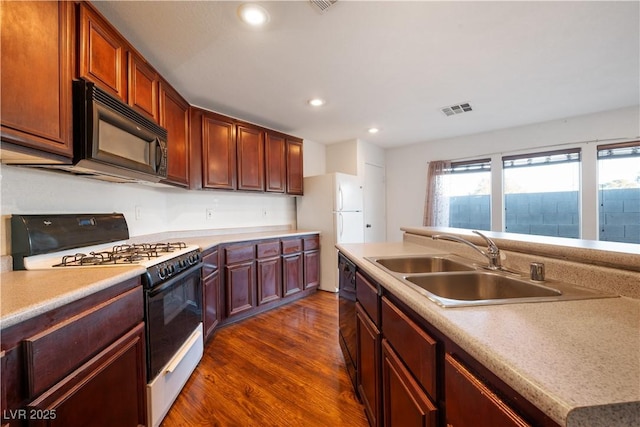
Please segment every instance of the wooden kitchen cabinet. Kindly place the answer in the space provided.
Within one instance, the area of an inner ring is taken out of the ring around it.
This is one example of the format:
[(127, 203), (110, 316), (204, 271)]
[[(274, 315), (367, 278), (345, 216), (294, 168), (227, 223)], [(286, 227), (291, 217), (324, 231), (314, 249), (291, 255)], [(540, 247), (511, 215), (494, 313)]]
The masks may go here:
[(286, 165), (286, 146), (285, 137), (268, 131), (265, 134), (265, 188), (266, 192), (284, 193), (286, 189), (287, 170)]
[(282, 287), (282, 262), (281, 257), (280, 240), (275, 240), (257, 244), (257, 281), (258, 305), (262, 305), (272, 301), (276, 301), (282, 298), (283, 294)]
[(303, 282), (304, 278), (303, 273), (304, 263), (302, 251), (302, 239), (298, 238), (292, 239), (282, 239), (283, 282), (284, 296), (288, 296), (302, 291), (304, 287)]
[(508, 405), (502, 400), (486, 385), (450, 354), (446, 354), (444, 359), (446, 414), (446, 422), (449, 427), (465, 426), (488, 427), (525, 427), (531, 425), (522, 418)]
[(258, 128), (246, 125), (237, 125), (236, 130), (237, 164), (237, 168), (238, 190), (259, 191), (264, 191), (264, 167), (265, 163), (264, 148), (264, 132)]
[[(73, 156), (72, 135), (72, 88), (74, 52), (73, 42), (74, 20), (73, 3), (51, 1), (33, 2), (2, 1), (0, 61), (2, 65), (0, 76), (1, 137), (3, 142), (11, 144), (11, 148), (26, 154), (52, 153), (60, 161)], [(3, 154), (3, 161), (7, 161), (7, 156)]]
[(203, 269), (202, 274), (203, 288), (203, 318), (204, 338), (205, 342), (210, 339), (221, 320), (220, 303), (220, 282), (219, 259), (219, 253), (217, 248), (203, 252)]
[(287, 175), (287, 193), (293, 195), (303, 195), (303, 142), (300, 140), (286, 139), (286, 153)]
[(24, 425), (25, 418), (20, 419), (10, 416), (20, 409), (25, 412), (29, 425), (67, 426), (72, 425), (94, 425), (97, 419), (105, 426), (138, 426), (146, 424), (146, 363), (143, 309), (143, 293), (140, 278), (136, 277), (117, 284), (73, 302), (6, 328), (2, 329), (2, 355), (3, 421), (12, 425)]
[(128, 52), (128, 104), (137, 111), (147, 116), (157, 123), (159, 120), (159, 94), (160, 78), (158, 73), (141, 57), (133, 52)]
[(320, 283), (320, 262), (319, 239), (318, 235), (303, 238), (304, 260), (304, 289), (317, 288)]
[(380, 402), (381, 398), (380, 379), (380, 355), (381, 335), (378, 328), (369, 317), (359, 302), (356, 302), (357, 366), (356, 382), (359, 395), (364, 406), (365, 412), (371, 427), (376, 427), (380, 425)]
[(202, 165), (203, 171), (202, 184), (203, 188), (212, 189), (223, 189), (234, 190), (236, 186), (236, 130), (234, 120), (214, 113), (204, 112), (200, 110), (202, 126)]
[[(400, 358), (394, 351), (386, 339), (382, 339), (382, 384), (384, 400), (383, 406), (384, 422), (384, 427), (437, 427), (437, 409), (413, 377)], [(469, 426), (476, 426), (473, 424), (461, 424), (460, 427)]]
[(167, 150), (168, 150), (167, 163), (167, 179), (163, 182), (184, 187), (190, 187), (190, 159), (191, 155), (190, 132), (190, 111), (188, 102), (181, 97), (166, 81), (161, 80), (159, 84), (160, 91), (159, 102), (159, 124), (168, 131)]
[(113, 94), (124, 102), (128, 102), (127, 93), (127, 42), (102, 16), (86, 3), (79, 3), (79, 58), (78, 62), (79, 68), (79, 77), (83, 77), (93, 82), (104, 90)]
[(226, 304), (226, 317), (233, 317), (244, 313), (253, 309), (256, 305), (256, 273), (255, 244), (249, 243), (231, 246), (224, 249), (225, 253), (225, 282)]
[(33, 401), (27, 405), (28, 413), (35, 416), (29, 422), (29, 426), (58, 426), (63, 427), (93, 425), (97, 422), (101, 425), (110, 426), (138, 426), (146, 424), (146, 410), (144, 392), (146, 385), (144, 331), (144, 323), (140, 322), (136, 327)]

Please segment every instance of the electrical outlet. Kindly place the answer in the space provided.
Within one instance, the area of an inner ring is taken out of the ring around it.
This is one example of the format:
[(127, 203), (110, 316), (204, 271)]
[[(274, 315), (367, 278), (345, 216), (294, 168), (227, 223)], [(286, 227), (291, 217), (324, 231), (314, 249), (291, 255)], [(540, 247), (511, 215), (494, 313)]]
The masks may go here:
[(207, 208), (205, 212), (207, 222), (208, 221), (213, 220), (215, 210), (212, 208)]

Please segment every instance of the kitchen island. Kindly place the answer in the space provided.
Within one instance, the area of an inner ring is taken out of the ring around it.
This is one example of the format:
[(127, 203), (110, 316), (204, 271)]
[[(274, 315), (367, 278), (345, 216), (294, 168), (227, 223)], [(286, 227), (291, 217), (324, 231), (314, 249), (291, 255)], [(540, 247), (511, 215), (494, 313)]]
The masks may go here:
[[(473, 253), (458, 243), (433, 242), (428, 238), (434, 231), (413, 230), (405, 235), (404, 242), (338, 245), (338, 249), (356, 264), (357, 268), (444, 335), (523, 397), (561, 426), (625, 426), (640, 425), (640, 300), (628, 297), (452, 308), (442, 308), (366, 258), (371, 257), (455, 253), (473, 258)], [(637, 289), (640, 285), (640, 272), (617, 269), (606, 273), (611, 282), (625, 281), (616, 285), (621, 289)], [(599, 276), (588, 271), (607, 268), (558, 259), (566, 273), (564, 279), (592, 274), (594, 281)], [(534, 256), (507, 251), (507, 259), (517, 265), (518, 259), (541, 260), (541, 255)], [(553, 273), (557, 270), (552, 258), (544, 258)], [(634, 259), (632, 254), (621, 258), (626, 262)], [(600, 254), (602, 259), (610, 259), (612, 254)], [(576, 264), (573, 270), (566, 263)]]

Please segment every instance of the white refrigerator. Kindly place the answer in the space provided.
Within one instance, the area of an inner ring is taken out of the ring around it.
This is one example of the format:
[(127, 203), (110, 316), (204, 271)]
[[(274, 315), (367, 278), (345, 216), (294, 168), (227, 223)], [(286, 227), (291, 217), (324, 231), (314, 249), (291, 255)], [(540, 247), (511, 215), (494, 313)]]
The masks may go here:
[(340, 173), (333, 173), (304, 178), (304, 195), (297, 198), (297, 227), (300, 229), (319, 230), (321, 250), (320, 257), (321, 271), (319, 288), (326, 291), (333, 292), (338, 292), (338, 272), (336, 243), (364, 243), (363, 190), (362, 184), (357, 176)]

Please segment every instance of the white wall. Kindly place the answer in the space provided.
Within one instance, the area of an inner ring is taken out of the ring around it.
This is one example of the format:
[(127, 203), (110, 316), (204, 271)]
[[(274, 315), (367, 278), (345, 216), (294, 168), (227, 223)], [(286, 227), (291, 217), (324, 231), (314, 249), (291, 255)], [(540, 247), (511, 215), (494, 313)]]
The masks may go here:
[[(493, 156), (498, 158), (503, 154), (512, 154), (520, 152), (530, 152), (560, 146), (591, 146), (590, 153), (594, 152), (596, 143), (604, 143), (609, 139), (637, 139), (640, 135), (640, 108), (636, 106), (594, 114), (567, 118), (547, 122), (442, 140), (433, 141), (392, 149), (386, 150), (387, 190), (387, 239), (393, 241), (402, 239), (401, 226), (421, 226), (426, 185), (427, 163), (432, 160), (459, 160), (476, 157)], [(595, 168), (583, 168), (583, 182), (595, 183)]]
[(304, 140), (303, 145), (303, 174), (305, 177), (325, 174), (327, 172), (326, 161), (326, 146), (309, 140)]
[[(295, 197), (282, 195), (216, 191), (190, 191), (178, 188), (159, 188), (136, 184), (126, 184), (108, 183), (61, 173), (23, 168), (3, 165), (0, 170), (1, 188), (0, 210), (2, 217), (1, 245), (0, 255), (10, 254), (10, 237), (7, 225), (11, 214), (68, 213), (97, 213), (120, 212), (125, 215), (131, 236), (170, 231), (273, 226), (296, 226)], [(206, 209), (214, 209), (212, 220), (206, 220)], [(140, 215), (136, 219), (136, 207)]]

